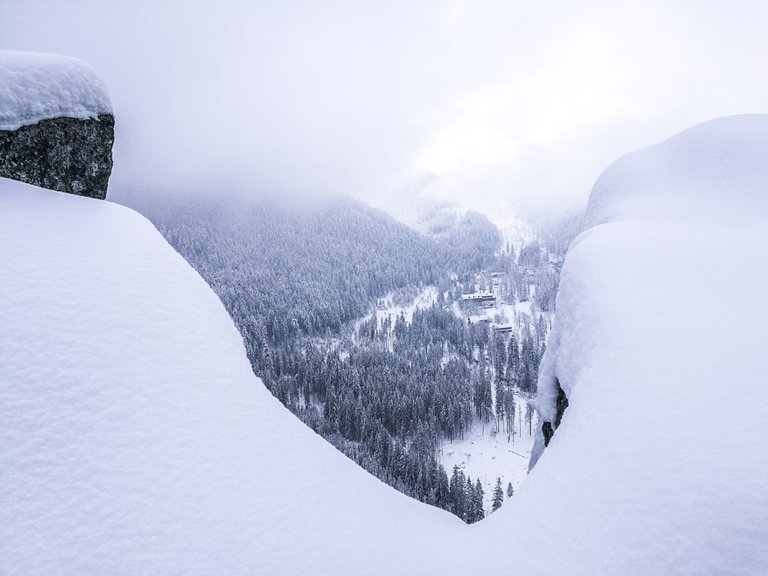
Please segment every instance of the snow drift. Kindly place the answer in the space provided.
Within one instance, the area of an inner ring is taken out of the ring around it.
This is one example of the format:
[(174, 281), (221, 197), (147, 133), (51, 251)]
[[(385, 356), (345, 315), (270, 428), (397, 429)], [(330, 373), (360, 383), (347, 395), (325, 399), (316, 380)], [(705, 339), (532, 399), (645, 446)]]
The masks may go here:
[(394, 566), (416, 566), (431, 544), (418, 534), (433, 534), (439, 539), (460, 531), (463, 523), (446, 512), (426, 507), (402, 495), (364, 472), (287, 412), (252, 374), (239, 334), (214, 293), (144, 218), (119, 205), (46, 191), (0, 179), (0, 319), (0, 384), (0, 572), (4, 574), (342, 574), (383, 573)]
[(546, 561), (563, 570), (569, 561), (579, 568), (576, 573), (763, 574), (768, 564), (768, 420), (765, 416), (768, 370), (768, 307), (764, 293), (768, 278), (768, 235), (764, 223), (768, 215), (768, 115), (747, 115), (720, 119), (699, 125), (655, 146), (630, 154), (610, 166), (595, 184), (586, 213), (587, 229), (573, 242), (565, 262), (557, 302), (556, 330), (544, 360), (540, 381), (542, 418), (553, 418), (557, 379), (571, 401), (560, 428), (530, 477), (516, 509), (507, 510), (509, 516), (547, 513), (559, 558)]
[(556, 376), (571, 400), (564, 420), (526, 483), (501, 510), (474, 527), (402, 496), (356, 467), (286, 412), (251, 373), (239, 335), (214, 294), (143, 218), (122, 207), (0, 181), (0, 423), (0, 574), (453, 574), (515, 572), (530, 574), (762, 574), (768, 562), (768, 424), (764, 416), (768, 309), (763, 293), (768, 277), (768, 245), (763, 225), (768, 158), (768, 116), (719, 119), (618, 161), (597, 182), (589, 210), (590, 228), (574, 242), (563, 269), (556, 331), (542, 377), (542, 412), (553, 409), (546, 399)]

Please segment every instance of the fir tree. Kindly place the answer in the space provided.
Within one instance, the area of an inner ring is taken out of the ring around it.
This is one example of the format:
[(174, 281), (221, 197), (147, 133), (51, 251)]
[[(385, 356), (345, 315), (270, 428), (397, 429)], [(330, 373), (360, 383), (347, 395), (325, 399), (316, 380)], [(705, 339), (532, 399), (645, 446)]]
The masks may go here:
[(502, 487), (501, 478), (497, 477), (496, 485), (493, 492), (492, 511), (495, 511), (501, 507), (503, 503), (504, 497), (504, 492)]
[(465, 515), (464, 520), (470, 524), (477, 521), (476, 515), (475, 494), (474, 486), (470, 477), (466, 477), (465, 488)]
[(504, 422), (504, 416), (506, 404), (507, 404), (505, 387), (501, 379), (497, 379), (495, 387), (495, 404), (496, 426), (497, 430), (500, 428), (500, 422)]
[(455, 464), (449, 486), (449, 491), (450, 511), (461, 518), (466, 520), (465, 493), (465, 478), (463, 472), (459, 469), (458, 465)]
[(505, 375), (508, 382), (512, 385), (517, 385), (518, 372), (520, 361), (520, 352), (517, 338), (513, 332), (508, 343), (507, 354), (507, 366)]
[[(484, 507), (483, 509), (484, 492), (479, 478), (478, 478), (475, 485), (474, 490), (472, 490), (472, 511), (473, 523), (483, 519), (485, 516)], [(471, 487), (471, 481), (470, 483), (470, 489)]]

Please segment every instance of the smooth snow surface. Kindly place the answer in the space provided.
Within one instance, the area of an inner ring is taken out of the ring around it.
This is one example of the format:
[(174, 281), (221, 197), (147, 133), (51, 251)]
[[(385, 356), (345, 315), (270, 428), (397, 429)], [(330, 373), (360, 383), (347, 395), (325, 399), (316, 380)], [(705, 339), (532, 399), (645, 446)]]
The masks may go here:
[[(764, 574), (768, 561), (768, 385), (768, 304), (764, 294), (768, 279), (765, 196), (768, 179), (768, 116), (727, 118), (700, 126), (614, 164), (596, 185), (589, 216), (595, 224), (575, 241), (564, 263), (555, 329), (544, 364), (542, 410), (552, 412), (547, 393), (556, 374), (571, 400), (565, 419), (526, 482), (500, 510), (474, 526), (398, 494), (347, 460), (283, 409), (252, 374), (239, 336), (213, 292), (142, 217), (115, 204), (0, 182), (0, 574), (64, 574), (430, 574), (623, 575)], [(730, 399), (727, 422), (723, 423), (723, 397)], [(706, 151), (706, 166), (700, 165), (698, 151)]]
[(22, 126), (34, 124), (44, 119), (59, 117), (84, 118), (96, 118), (99, 114), (112, 113), (112, 108), (105, 85), (89, 65), (75, 58), (50, 54), (0, 50), (0, 130), (15, 130)]
[[(661, 574), (765, 574), (768, 569), (768, 352), (768, 230), (768, 115), (750, 115), (720, 119), (699, 125), (653, 147), (631, 154), (610, 166), (596, 183), (587, 212), (588, 229), (572, 243), (562, 272), (554, 334), (544, 361), (540, 387), (543, 418), (552, 418), (554, 411), (554, 377), (558, 378), (571, 403), (559, 428), (520, 494), (521, 507), (508, 511), (519, 517), (539, 516), (546, 498), (551, 532), (548, 541), (557, 554), (546, 561), (562, 573)], [(727, 419), (723, 421), (722, 397), (727, 398)], [(534, 550), (545, 543), (532, 535)], [(717, 304), (726, 297), (729, 307)]]
[(393, 490), (358, 467), (287, 412), (252, 373), (239, 334), (214, 293), (142, 216), (115, 204), (48, 191), (0, 179), (0, 464), (0, 574), (185, 574), (360, 574), (407, 573), (434, 552), (440, 540), (456, 538), (465, 526), (449, 513), (421, 504)]

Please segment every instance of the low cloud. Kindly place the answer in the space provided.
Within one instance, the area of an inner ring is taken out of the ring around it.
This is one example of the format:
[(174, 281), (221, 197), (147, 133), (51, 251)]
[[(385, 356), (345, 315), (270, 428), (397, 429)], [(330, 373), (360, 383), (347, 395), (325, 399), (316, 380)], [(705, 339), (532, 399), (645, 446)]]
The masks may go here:
[(607, 164), (620, 155), (663, 138), (694, 123), (726, 114), (765, 111), (768, 93), (763, 57), (768, 51), (768, 10), (763, 2), (648, 2), (633, 7), (610, 2), (483, 3), (265, 2), (38, 2), (7, 0), (0, 7), (0, 48), (66, 53), (88, 60), (109, 84), (118, 121), (114, 182), (115, 187), (209, 188), (213, 194), (226, 188), (281, 192), (337, 192), (357, 195), (381, 205), (414, 191), (414, 182), (432, 197), (476, 207), (499, 205), (534, 213), (585, 202), (592, 183)]

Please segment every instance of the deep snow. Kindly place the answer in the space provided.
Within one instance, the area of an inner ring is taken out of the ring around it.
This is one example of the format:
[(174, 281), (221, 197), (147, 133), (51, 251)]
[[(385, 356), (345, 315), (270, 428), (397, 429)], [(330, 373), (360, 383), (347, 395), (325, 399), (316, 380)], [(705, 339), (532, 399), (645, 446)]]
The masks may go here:
[(2, 179), (0, 183), (0, 351), (0, 572), (4, 574), (374, 574), (418, 565), (439, 540), (455, 538), (465, 526), (449, 513), (423, 505), (399, 493), (363, 471), (288, 413), (251, 372), (240, 336), (214, 293), (143, 217), (119, 205), (42, 190)]
[[(746, 115), (715, 120), (699, 125), (657, 145), (626, 156), (609, 167), (595, 184), (586, 215), (588, 229), (572, 243), (562, 272), (555, 325), (539, 382), (540, 407), (546, 420), (554, 413), (554, 377), (558, 378), (571, 403), (560, 426), (519, 497), (525, 505), (508, 512), (522, 518), (536, 513), (537, 498), (548, 498), (554, 539), (563, 558), (578, 558), (579, 573), (688, 574), (764, 574), (768, 563), (768, 432), (765, 407), (768, 402), (768, 301), (764, 295), (768, 279), (768, 115)], [(722, 426), (722, 397), (728, 398), (727, 425)], [(715, 305), (721, 298), (728, 298), (729, 306)]]
[[(0, 181), (0, 466), (0, 574), (453, 574), (515, 572), (527, 574), (764, 574), (768, 559), (768, 422), (765, 417), (768, 337), (766, 205), (768, 174), (768, 116), (749, 116), (712, 121), (615, 163), (596, 184), (588, 217), (593, 226), (574, 241), (563, 267), (555, 326), (539, 388), (546, 391), (557, 374), (571, 404), (552, 442), (513, 499), (484, 521), (468, 527), (449, 514), (406, 498), (359, 469), (290, 415), (252, 375), (239, 335), (214, 294), (144, 219), (121, 206)], [(728, 427), (720, 426), (723, 395), (732, 400)], [(540, 403), (546, 417), (552, 407), (545, 394)], [(711, 305), (727, 294), (730, 306)]]
[(56, 117), (95, 118), (102, 114), (112, 114), (112, 106), (104, 83), (87, 63), (75, 58), (51, 54), (0, 50), (0, 130), (15, 130), (22, 126), (34, 124), (42, 120)]

